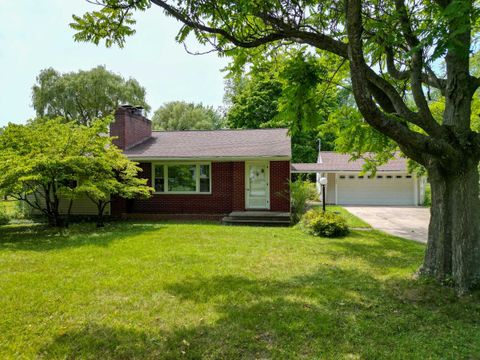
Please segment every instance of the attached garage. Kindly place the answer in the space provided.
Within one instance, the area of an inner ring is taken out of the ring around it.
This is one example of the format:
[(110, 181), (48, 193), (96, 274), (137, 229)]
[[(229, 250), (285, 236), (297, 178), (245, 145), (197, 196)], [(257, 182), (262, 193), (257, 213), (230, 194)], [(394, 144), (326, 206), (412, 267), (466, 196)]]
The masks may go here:
[(364, 160), (350, 161), (350, 156), (333, 152), (320, 152), (317, 163), (292, 164), (292, 173), (316, 173), (319, 193), (321, 189), (319, 178), (327, 178), (328, 182), (326, 186), (326, 204), (351, 205), (414, 206), (422, 204), (424, 195), (425, 179), (408, 173), (406, 159), (398, 157), (379, 167), (375, 175), (363, 173)]
[(349, 175), (337, 174), (337, 204), (344, 205), (417, 205), (417, 200), (415, 194), (415, 181), (412, 175), (380, 175), (370, 178), (365, 176)]

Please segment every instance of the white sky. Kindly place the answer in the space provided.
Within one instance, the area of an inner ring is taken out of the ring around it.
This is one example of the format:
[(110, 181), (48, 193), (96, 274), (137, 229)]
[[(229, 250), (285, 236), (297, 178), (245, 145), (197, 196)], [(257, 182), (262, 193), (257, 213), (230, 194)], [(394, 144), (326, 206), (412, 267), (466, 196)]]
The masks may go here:
[[(146, 12), (137, 14), (137, 33), (128, 39), (124, 49), (114, 48), (107, 49), (102, 45), (97, 46), (86, 43), (77, 43), (73, 41), (73, 31), (68, 26), (74, 13), (79, 15), (93, 6), (82, 0), (0, 0), (0, 127), (10, 122), (21, 123), (34, 116), (34, 112), (31, 106), (31, 88), (41, 69), (52, 67), (62, 72), (75, 71), (80, 69), (87, 70), (98, 65), (103, 65), (126, 78), (131, 77), (136, 78), (147, 91), (147, 101), (154, 110), (166, 101), (179, 100), (198, 102), (217, 107), (222, 105), (224, 85), (222, 69), (227, 63), (226, 59), (218, 58), (216, 54), (197, 56), (187, 54), (181, 44), (176, 43), (174, 38), (181, 25), (173, 19), (167, 17), (155, 6)], [(191, 42), (190, 50), (202, 50), (196, 43)]]

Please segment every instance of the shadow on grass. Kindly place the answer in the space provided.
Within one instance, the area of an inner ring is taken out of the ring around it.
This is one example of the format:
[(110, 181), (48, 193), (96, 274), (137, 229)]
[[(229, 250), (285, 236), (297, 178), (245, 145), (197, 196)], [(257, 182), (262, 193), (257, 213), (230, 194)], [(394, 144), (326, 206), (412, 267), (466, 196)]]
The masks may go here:
[[(113, 321), (99, 315), (98, 321), (81, 325), (55, 337), (43, 346), (38, 355), (43, 358), (80, 359), (186, 359), (317, 358), (377, 358), (473, 358), (480, 353), (480, 297), (457, 301), (452, 291), (435, 285), (398, 277), (388, 277), (383, 281), (378, 274), (388, 267), (408, 268), (415, 265), (423, 249), (422, 245), (371, 232), (366, 240), (363, 233), (354, 232), (348, 238), (331, 241), (335, 250), (323, 249), (329, 257), (348, 256), (374, 265), (375, 269), (368, 273), (354, 265), (350, 268), (323, 264), (308, 274), (274, 279), (258, 275), (254, 278), (234, 274), (213, 276), (198, 276), (166, 285), (158, 284), (158, 291), (166, 291), (175, 303), (177, 311), (175, 320), (160, 326), (147, 314), (137, 317), (137, 321), (123, 326), (121, 310)], [(46, 251), (54, 249), (87, 245), (107, 246), (113, 241), (167, 228), (163, 223), (128, 223), (110, 224), (104, 229), (97, 230), (92, 223), (73, 227), (63, 234), (44, 228), (0, 227), (0, 249)], [(143, 305), (160, 306), (155, 301), (145, 296)], [(196, 314), (192, 311), (206, 312)]]
[[(170, 285), (166, 290), (186, 302), (213, 304), (222, 316), (216, 323), (177, 330), (167, 338), (167, 349), (174, 351), (175, 345), (186, 339), (191, 345), (189, 350), (193, 358), (213, 355), (219, 358), (296, 358), (300, 357), (327, 358), (388, 358), (393, 348), (398, 352), (397, 358), (410, 358), (413, 353), (418, 359), (436, 355), (448, 357), (448, 348), (440, 348), (446, 343), (462, 345), (455, 330), (470, 330), (470, 341), (476, 338), (480, 329), (479, 296), (466, 302), (458, 301), (451, 289), (441, 288), (436, 285), (399, 278), (383, 281), (357, 270), (348, 270), (330, 266), (321, 266), (313, 273), (280, 281), (254, 280), (243, 277), (225, 276), (198, 279)], [(477, 339), (475, 346), (480, 350), (480, 343)]]
[(375, 267), (388, 269), (393, 267), (404, 268), (408, 268), (418, 266), (418, 260), (422, 258), (425, 250), (425, 246), (419, 243), (396, 237), (377, 231), (370, 231), (367, 233), (363, 231), (353, 231), (345, 238), (336, 241), (332, 250), (325, 252), (334, 259), (345, 257), (351, 257), (366, 262)]
[[(144, 328), (141, 324), (133, 324), (127, 329), (91, 324), (58, 337), (44, 347), (39, 355), (49, 358), (72, 358), (106, 359), (129, 358), (147, 359), (208, 358), (222, 359), (285, 358), (410, 358), (453, 358), (457, 355), (470, 355), (479, 342), (475, 341), (479, 328), (478, 322), (472, 316), (478, 308), (474, 303), (459, 303), (449, 290), (426, 284), (398, 280), (382, 282), (365, 273), (322, 265), (315, 273), (282, 280), (254, 279), (238, 276), (199, 277), (191, 280), (169, 285), (165, 290), (184, 304), (194, 303), (211, 307), (219, 316), (217, 320), (203, 321), (200, 313), (198, 322), (163, 331), (155, 327)], [(402, 296), (406, 291), (416, 291), (414, 299)], [(180, 306), (177, 316), (181, 325), (183, 316)], [(461, 328), (463, 339), (457, 336)]]
[(158, 344), (156, 340), (141, 330), (130, 329), (119, 327), (114, 328), (93, 323), (77, 330), (74, 330), (58, 336), (52, 342), (41, 349), (38, 355), (40, 358), (53, 359), (119, 359), (158, 358), (157, 348)]
[(88, 245), (103, 246), (107, 246), (113, 241), (120, 240), (124, 238), (142, 234), (151, 231), (157, 231), (165, 226), (161, 224), (143, 223), (130, 223), (112, 223), (108, 224), (103, 228), (96, 228), (95, 223), (79, 223), (63, 229), (49, 227), (43, 224), (20, 224), (5, 226), (0, 226), (0, 250), (17, 250), (48, 251), (58, 249), (76, 247)]

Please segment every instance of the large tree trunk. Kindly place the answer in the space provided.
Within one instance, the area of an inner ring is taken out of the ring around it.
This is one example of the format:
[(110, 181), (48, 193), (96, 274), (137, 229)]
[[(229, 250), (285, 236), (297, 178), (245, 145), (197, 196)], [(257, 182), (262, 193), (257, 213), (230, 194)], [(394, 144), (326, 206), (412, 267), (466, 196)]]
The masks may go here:
[(442, 283), (453, 284), (460, 295), (480, 286), (480, 209), (478, 161), (468, 159), (463, 165), (460, 173), (453, 174), (447, 169), (443, 169), (438, 163), (428, 167), (432, 196), (431, 217), (427, 248), (421, 273), (435, 278)]
[(57, 201), (53, 201), (50, 205), (49, 225), (55, 227), (63, 227), (65, 226), (65, 222), (63, 220), (59, 210), (59, 202)]

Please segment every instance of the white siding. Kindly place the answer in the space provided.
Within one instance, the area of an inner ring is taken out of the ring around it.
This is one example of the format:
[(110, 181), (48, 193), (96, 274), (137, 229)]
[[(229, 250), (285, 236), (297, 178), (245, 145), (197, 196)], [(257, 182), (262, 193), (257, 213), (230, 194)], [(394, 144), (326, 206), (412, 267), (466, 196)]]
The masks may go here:
[[(96, 205), (87, 197), (83, 197), (74, 200), (71, 213), (73, 215), (81, 215), (88, 216), (92, 215), (93, 216), (99, 214)], [(68, 210), (69, 201), (62, 199), (60, 203), (60, 213), (65, 215)], [(108, 204), (105, 210), (104, 215), (110, 215), (110, 204)], [(40, 210), (33, 209), (33, 214), (37, 215), (40, 214)]]
[(328, 184), (327, 182), (326, 200), (326, 204), (335, 204), (335, 190), (336, 178), (334, 173), (329, 173), (327, 174), (327, 178)]
[(373, 178), (369, 178), (365, 175), (362, 179), (358, 175), (346, 174), (339, 174), (337, 177), (337, 203), (341, 205), (415, 205), (418, 200), (415, 191), (415, 183), (416, 179), (412, 176), (407, 174), (378, 174)]

